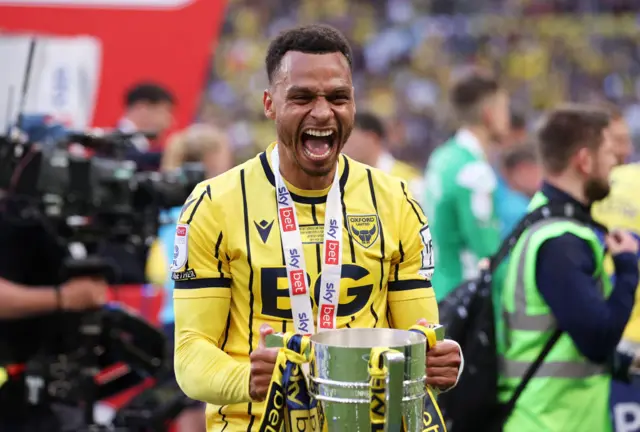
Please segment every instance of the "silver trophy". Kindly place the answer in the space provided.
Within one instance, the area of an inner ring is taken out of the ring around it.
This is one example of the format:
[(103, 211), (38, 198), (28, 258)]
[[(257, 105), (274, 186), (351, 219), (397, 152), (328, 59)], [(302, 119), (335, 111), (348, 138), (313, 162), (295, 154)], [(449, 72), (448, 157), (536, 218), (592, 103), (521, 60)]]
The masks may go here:
[[(314, 361), (309, 372), (309, 391), (319, 402), (324, 413), (325, 430), (329, 432), (372, 432), (371, 414), (372, 406), (369, 361), (373, 348), (390, 348), (382, 354), (386, 372), (384, 390), (384, 428), (384, 432), (401, 432), (403, 424), (407, 432), (423, 431), (423, 412), (426, 394), (425, 381), (427, 340), (423, 334), (411, 331), (388, 329), (375, 329), (355, 328), (326, 331), (311, 336), (314, 354)], [(282, 346), (282, 339), (275, 335), (267, 339), (267, 345), (274, 347)], [(429, 327), (434, 329), (438, 340), (444, 339), (444, 328), (438, 325)]]

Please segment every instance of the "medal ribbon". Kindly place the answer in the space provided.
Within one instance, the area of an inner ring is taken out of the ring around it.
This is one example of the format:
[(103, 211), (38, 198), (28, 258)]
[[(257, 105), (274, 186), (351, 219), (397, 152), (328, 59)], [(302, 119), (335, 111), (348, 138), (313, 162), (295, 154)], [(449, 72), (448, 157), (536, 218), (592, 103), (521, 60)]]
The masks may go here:
[[(279, 170), (278, 144), (271, 151), (271, 161), (275, 180), (278, 211), (278, 219), (286, 266), (294, 325), (296, 332), (305, 335), (314, 334), (315, 330), (311, 300), (311, 294), (307, 274), (302, 241), (294, 202)], [(339, 170), (337, 166), (333, 182), (327, 197), (324, 227), (324, 247), (317, 321), (319, 328), (324, 330), (336, 328), (336, 319), (338, 306), (342, 261), (342, 244), (343, 224), (339, 180)]]

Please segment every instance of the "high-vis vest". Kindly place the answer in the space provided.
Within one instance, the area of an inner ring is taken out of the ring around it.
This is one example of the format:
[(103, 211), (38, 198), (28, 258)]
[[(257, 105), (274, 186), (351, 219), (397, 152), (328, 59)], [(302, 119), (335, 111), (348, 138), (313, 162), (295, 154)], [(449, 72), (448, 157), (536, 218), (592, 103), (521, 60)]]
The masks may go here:
[[(596, 264), (594, 275), (605, 298), (611, 294), (611, 285), (603, 267), (604, 249), (596, 234), (592, 229), (573, 220), (562, 218), (548, 218), (533, 225), (520, 237), (511, 256), (502, 298), (505, 348), (500, 366), (500, 398), (504, 403), (508, 400), (528, 368), (537, 357), (557, 326), (551, 311), (538, 290), (536, 283), (536, 263), (538, 250), (545, 241), (569, 233), (581, 238), (591, 246)], [(605, 366), (592, 363), (580, 353), (569, 335), (563, 334), (560, 338), (522, 394), (504, 428), (504, 432), (550, 432), (591, 431), (606, 432), (612, 430), (608, 407), (610, 379)], [(531, 210), (547, 203), (547, 198), (539, 192), (530, 203)]]

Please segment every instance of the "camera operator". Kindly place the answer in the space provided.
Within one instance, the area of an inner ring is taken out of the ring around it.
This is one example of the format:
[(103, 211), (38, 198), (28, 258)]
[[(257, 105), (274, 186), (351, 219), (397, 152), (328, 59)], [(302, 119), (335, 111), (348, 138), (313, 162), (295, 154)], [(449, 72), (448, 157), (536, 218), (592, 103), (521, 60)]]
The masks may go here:
[[(0, 384), (0, 430), (16, 432), (25, 431), (35, 432), (69, 430), (62, 427), (73, 427), (73, 423), (82, 420), (80, 411), (64, 409), (55, 405), (48, 406), (30, 405), (28, 401), (31, 392), (24, 380), (24, 365), (35, 352), (55, 343), (57, 326), (51, 324), (57, 311), (83, 311), (103, 305), (108, 287), (103, 279), (86, 277), (61, 280), (63, 260), (68, 253), (40, 220), (26, 220), (9, 196), (0, 201), (0, 333), (0, 355), (4, 371)], [(12, 359), (14, 364), (6, 365), (7, 359)]]
[[(161, 135), (173, 124), (173, 111), (175, 104), (175, 96), (166, 88), (156, 83), (150, 82), (142, 82), (136, 84), (129, 89), (124, 97), (125, 109), (123, 116), (118, 122), (117, 129), (126, 133), (141, 132)], [(148, 139), (141, 135), (133, 140), (125, 156), (136, 163), (140, 170), (158, 170), (163, 153), (152, 150)]]
[[(204, 171), (204, 179), (214, 177), (232, 168), (232, 157), (227, 138), (223, 133), (214, 127), (202, 124), (197, 124), (173, 135), (169, 141), (162, 160), (162, 170), (166, 172), (181, 168), (186, 164), (201, 163)], [(178, 206), (164, 213), (165, 222), (161, 227), (158, 234), (158, 239), (150, 251), (147, 269), (149, 280), (158, 285), (164, 286), (165, 292), (164, 303), (160, 313), (160, 318), (165, 334), (173, 347), (175, 329), (173, 303), (173, 290), (174, 282), (167, 270), (171, 263), (176, 224), (182, 207)], [(204, 412), (204, 405), (194, 400), (190, 407), (184, 411), (177, 421), (177, 432), (205, 431)], [(175, 381), (175, 377), (171, 368), (172, 375), (167, 378)]]

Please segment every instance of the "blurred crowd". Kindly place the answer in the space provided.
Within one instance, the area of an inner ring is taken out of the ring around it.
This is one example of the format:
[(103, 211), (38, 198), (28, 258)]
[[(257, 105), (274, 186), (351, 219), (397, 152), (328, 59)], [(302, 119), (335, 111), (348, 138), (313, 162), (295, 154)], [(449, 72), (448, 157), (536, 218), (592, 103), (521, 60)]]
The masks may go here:
[(459, 70), (471, 65), (487, 66), (498, 73), (512, 96), (512, 104), (531, 125), (541, 112), (564, 100), (588, 102), (602, 95), (622, 106), (635, 135), (640, 134), (640, 55), (636, 16), (628, 12), (638, 8), (629, 0), (405, 0), (365, 1), (330, 0), (319, 2), (312, 0), (289, 1), (279, 0), (231, 0), (212, 64), (200, 111), (200, 119), (227, 129), (237, 162), (244, 161), (266, 147), (274, 138), (273, 128), (263, 115), (261, 95), (267, 84), (262, 61), (268, 40), (283, 28), (318, 21), (332, 24), (347, 35), (354, 49), (354, 77), (358, 105), (384, 118), (392, 153), (422, 170), (432, 150), (455, 130), (446, 102), (447, 88)]

